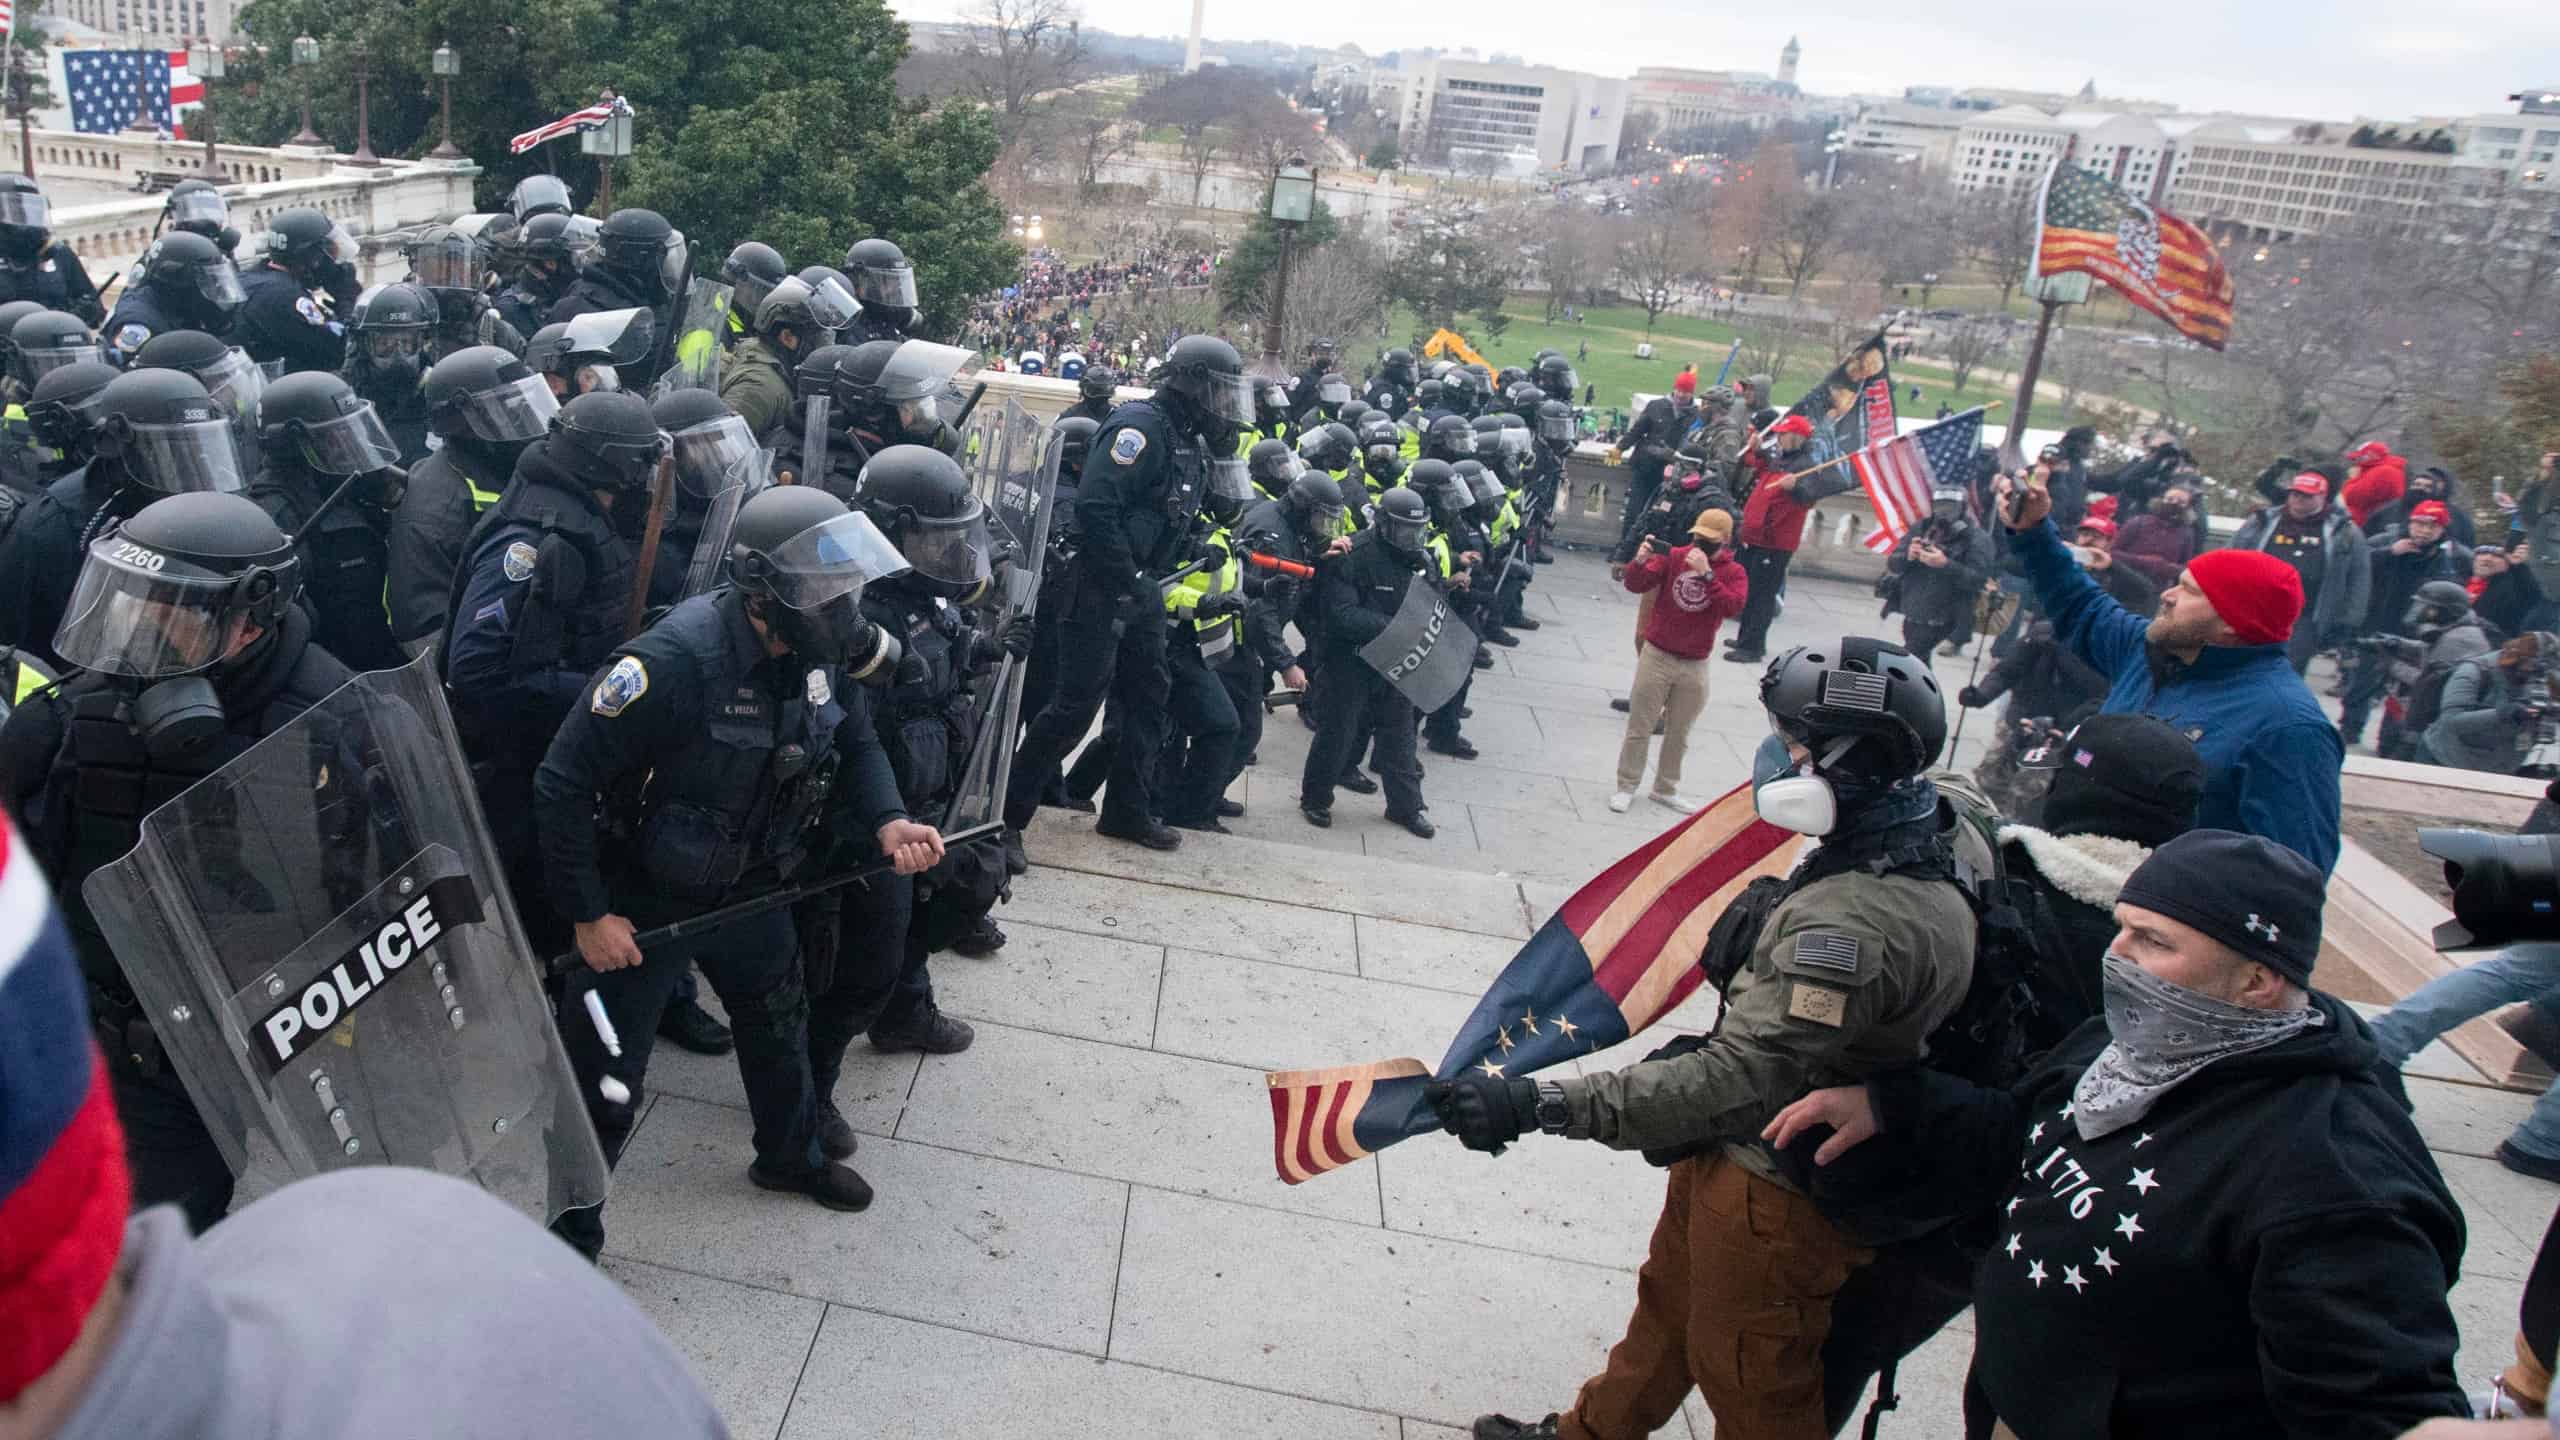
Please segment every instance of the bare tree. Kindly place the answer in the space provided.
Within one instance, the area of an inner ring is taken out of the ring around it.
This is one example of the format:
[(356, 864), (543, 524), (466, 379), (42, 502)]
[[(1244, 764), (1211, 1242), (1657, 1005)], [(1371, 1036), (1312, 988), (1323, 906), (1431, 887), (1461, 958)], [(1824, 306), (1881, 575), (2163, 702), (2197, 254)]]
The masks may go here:
[(1234, 80), (1208, 68), (1185, 75), (1171, 77), (1131, 106), (1131, 116), (1148, 124), (1171, 126), (1178, 133), (1183, 161), (1194, 182), (1190, 204), (1199, 205), (1206, 174), (1231, 138), (1224, 124), (1234, 112), (1238, 93)]
[(1545, 318), (1552, 321), (1562, 308), (1584, 299), (1610, 264), (1609, 247), (1598, 218), (1571, 209), (1548, 209), (1524, 253), (1531, 254), (1533, 272), (1546, 287)]
[(1236, 157), (1269, 175), (1297, 154), (1314, 153), (1318, 145), (1311, 121), (1275, 92), (1250, 84), (1241, 88), (1224, 123), (1230, 137), (1228, 148)]
[(1708, 230), (1701, 187), (1680, 178), (1667, 185), (1647, 188), (1638, 209), (1617, 222), (1618, 240), (1612, 259), (1617, 282), (1646, 312), (1648, 337), (1660, 316), (1671, 308), (1683, 291), (1697, 284), (1712, 246), (1701, 244)]
[(1997, 324), (1980, 317), (1969, 317), (1956, 323), (1946, 337), (1944, 353), (1951, 370), (1951, 390), (1964, 390), (1974, 370), (2000, 347), (2004, 333)]
[[(1316, 336), (1343, 336), (1376, 333), (1387, 314), (1389, 302), (1386, 259), (1368, 242), (1347, 233), (1322, 246), (1300, 252), (1293, 260), (1284, 313), (1280, 317), (1277, 336), (1266, 338), (1266, 349), (1285, 355), (1296, 355), (1303, 344)], [(1234, 313), (1262, 331), (1271, 321), (1268, 288)]]
[(2001, 286), (1999, 305), (2003, 310), (2032, 267), (2037, 245), (2037, 187), (2023, 182), (2010, 189), (1973, 198), (1966, 208), (1963, 238), (1967, 256)]
[(1834, 191), (1792, 195), (1788, 202), (1776, 207), (1770, 217), (1767, 247), (1771, 258), (1788, 282), (1788, 297), (1793, 300), (1832, 263), (1848, 235), (1848, 210)]
[(1071, 85), (1088, 56), (1080, 28), (1080, 12), (1072, 0), (974, 0), (962, 17), (967, 39), (958, 51), (967, 92), (985, 104), (994, 117), (1000, 139), (1009, 144), (1030, 130), (1035, 104), (1045, 93)]
[(1101, 183), (1101, 171), (1135, 147), (1137, 128), (1090, 95), (1077, 94), (1063, 101), (1058, 108), (1061, 148), (1073, 167), (1079, 195), (1088, 193)]

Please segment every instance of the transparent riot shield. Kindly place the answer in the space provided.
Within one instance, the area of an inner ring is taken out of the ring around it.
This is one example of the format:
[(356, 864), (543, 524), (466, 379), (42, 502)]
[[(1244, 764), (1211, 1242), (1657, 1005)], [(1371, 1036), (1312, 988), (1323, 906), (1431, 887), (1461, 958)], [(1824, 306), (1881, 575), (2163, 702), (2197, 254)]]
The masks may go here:
[(717, 389), (721, 365), (727, 351), (722, 339), (730, 321), (730, 303), (734, 286), (696, 277), (679, 303), (673, 363), (655, 384), (653, 398), (678, 389)]
[(803, 408), (799, 483), (822, 486), (825, 481), (831, 434), (830, 425), (831, 397), (825, 393), (803, 398)]
[(682, 596), (689, 599), (726, 583), (725, 561), (737, 512), (746, 499), (773, 483), (776, 455), (767, 447), (743, 459), (723, 486), (710, 497), (699, 534), (695, 542)]
[[(987, 509), (991, 541), (1004, 558), (981, 619), (991, 629), (1032, 610), (1038, 596), (1062, 448), (1048, 443), (1048, 428), (1008, 397), (985, 447), (996, 455), (978, 492)], [(968, 747), (952, 800), (940, 823), (946, 833), (1001, 820), (1028, 662), (1006, 654), (977, 683), (969, 697)]]
[(272, 1153), (296, 1176), (362, 1164), (412, 1164), (472, 1181), (541, 1222), (604, 1198), (606, 1167), (538, 980), (539, 968), (509, 898), (430, 657), (400, 669), (363, 674), (145, 819), (136, 849), (88, 879), (83, 893), (168, 1054), (235, 1172)]

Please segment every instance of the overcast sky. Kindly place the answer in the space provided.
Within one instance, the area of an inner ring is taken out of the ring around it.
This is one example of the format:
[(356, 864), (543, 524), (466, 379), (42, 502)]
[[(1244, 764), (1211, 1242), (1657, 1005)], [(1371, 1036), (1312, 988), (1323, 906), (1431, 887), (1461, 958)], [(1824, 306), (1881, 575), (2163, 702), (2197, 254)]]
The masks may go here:
[[(2191, 110), (2230, 110), (2331, 119), (2479, 113), (2508, 109), (2506, 94), (2533, 85), (2560, 86), (2560, 8), (2524, 0), (2299, 0), (2271, 6), (2218, 0), (2154, 0), (2138, 5), (1991, 0), (1849, 4), (1815, 0), (1747, 7), (1748, 13), (1674, 18), (1706, 9), (1695, 0), (1475, 0), (1465, 4), (1379, 5), (1373, 0), (1292, 0), (1260, 4), (1208, 0), (1206, 36), (1330, 45), (1349, 42), (1372, 54), (1409, 46), (1472, 47), (1605, 75), (1630, 75), (1639, 64), (1772, 71), (1790, 33), (1803, 45), (1799, 82), (1814, 93), (1897, 92), (1906, 85), (1991, 86), (2071, 92), (2094, 77), (2100, 94), (2165, 100)], [(1081, 0), (1089, 24), (1114, 32), (1181, 36), (1190, 22), (1186, 0)], [(958, 19), (969, 0), (891, 0), (898, 12), (922, 21)]]

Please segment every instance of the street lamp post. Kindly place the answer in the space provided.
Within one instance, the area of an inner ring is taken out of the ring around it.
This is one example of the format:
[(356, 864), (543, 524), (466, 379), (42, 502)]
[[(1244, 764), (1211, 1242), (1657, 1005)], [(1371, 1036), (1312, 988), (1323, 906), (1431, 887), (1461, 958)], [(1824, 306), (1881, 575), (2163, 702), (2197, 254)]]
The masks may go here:
[[(152, 94), (149, 81), (149, 67), (137, 59), (136, 104), (135, 112), (127, 129), (141, 135), (156, 136), (159, 130), (153, 115)], [(158, 47), (158, 43), (145, 37), (145, 50)]]
[(1924, 273), (1921, 278), (1923, 289), (1922, 300), (1924, 309), (1928, 308), (1934, 287), (1939, 281), (1940, 277), (1935, 271)]
[(219, 163), (215, 107), (212, 82), (222, 79), (227, 72), (227, 58), (223, 47), (207, 36), (190, 46), (188, 53), (191, 76), (205, 85), (204, 99), (200, 107), (205, 152), (203, 177), (218, 185), (228, 180)]
[(31, 82), (24, 50), (11, 47), (8, 82), (18, 121), (23, 173), (30, 180), (35, 178), (31, 132)]
[(357, 145), (348, 163), (361, 166), (375, 166), (381, 163), (372, 150), (369, 138), (369, 96), (370, 60), (368, 43), (360, 36), (355, 43), (353, 54), (355, 67), (357, 118)]
[(1273, 180), (1269, 214), (1281, 230), (1282, 248), (1275, 272), (1271, 312), (1263, 328), (1264, 360), (1277, 373), (1286, 369), (1282, 349), (1287, 291), (1296, 233), (1312, 216), (1318, 178), (1302, 153), (1296, 153), (1278, 169)]
[(301, 73), (300, 98), (300, 130), (289, 143), (296, 146), (317, 147), (325, 145), (325, 140), (312, 128), (309, 71), (319, 60), (319, 41), (305, 33), (291, 41), (291, 66)]
[[(614, 112), (599, 127), (580, 132), (581, 152), (599, 158), (600, 179), (597, 202), (599, 214), (609, 216), (613, 211), (612, 192), (614, 161), (632, 154), (633, 144), (631, 113), (617, 105)], [(601, 98), (610, 101), (616, 98), (614, 90), (607, 89)]]
[(440, 43), (431, 56), (432, 73), (439, 79), (441, 141), (430, 153), (430, 158), (449, 161), (463, 158), (463, 152), (453, 143), (451, 120), (451, 86), (453, 78), (459, 73), (459, 54), (447, 43)]

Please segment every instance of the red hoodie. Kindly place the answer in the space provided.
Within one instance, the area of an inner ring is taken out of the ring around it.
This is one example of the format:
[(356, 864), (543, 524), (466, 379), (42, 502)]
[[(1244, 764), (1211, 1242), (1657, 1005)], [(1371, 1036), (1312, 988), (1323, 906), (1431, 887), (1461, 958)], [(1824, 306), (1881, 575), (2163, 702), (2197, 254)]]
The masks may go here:
[(1694, 547), (1683, 545), (1664, 553), (1653, 553), (1629, 565), (1622, 582), (1627, 590), (1640, 594), (1660, 589), (1662, 597), (1653, 605), (1642, 638), (1647, 645), (1684, 658), (1703, 659), (1712, 654), (1720, 623), (1741, 611), (1748, 596), (1748, 577), (1727, 548), (1719, 551), (1705, 574), (1692, 574), (1686, 566)]
[(1806, 519), (1813, 507), (1798, 498), (1797, 487), (1782, 487), (1772, 482), (1789, 473), (1787, 466), (1766, 456), (1757, 446), (1744, 452), (1745, 462), (1755, 474), (1754, 487), (1746, 502), (1739, 539), (1744, 544), (1760, 548), (1792, 552), (1799, 548)]
[(2350, 477), (2341, 489), (2340, 499), (2358, 528), (2363, 527), (2371, 515), (2401, 498), (2406, 486), (2406, 462), (2376, 442), (2360, 448), (2356, 453), (2379, 452), (2376, 458), (2356, 460)]

